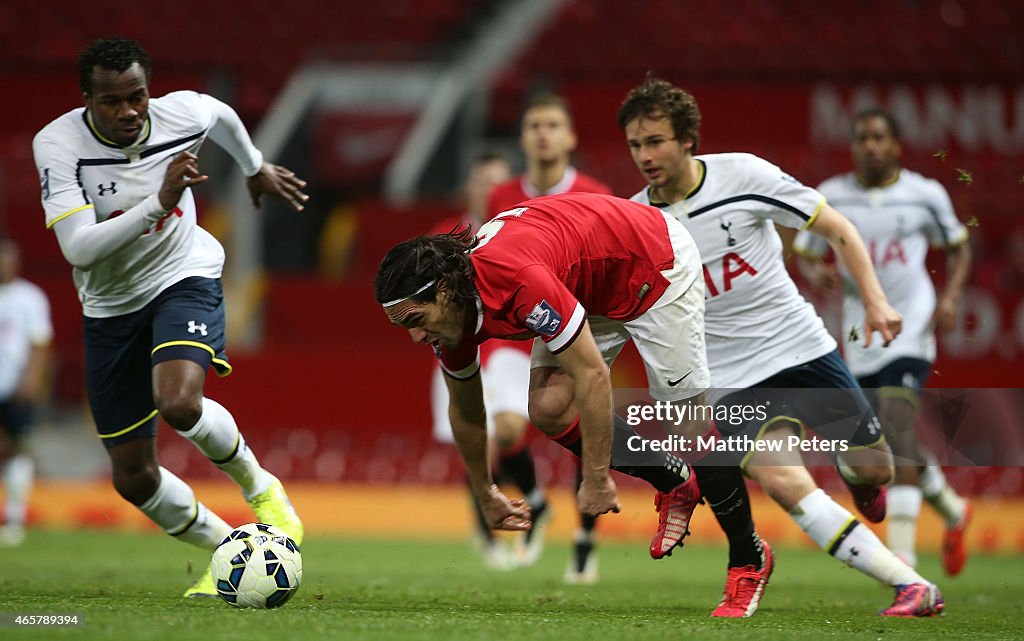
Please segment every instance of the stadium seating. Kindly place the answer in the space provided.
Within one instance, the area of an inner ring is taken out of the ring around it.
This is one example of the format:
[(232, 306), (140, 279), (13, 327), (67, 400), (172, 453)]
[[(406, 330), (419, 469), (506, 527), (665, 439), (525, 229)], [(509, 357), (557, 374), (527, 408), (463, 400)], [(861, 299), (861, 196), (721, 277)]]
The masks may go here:
[(570, 0), (546, 32), (515, 67), (523, 74), (548, 74), (555, 77), (577, 79), (635, 77), (641, 60), (656, 70), (689, 79), (744, 80), (757, 76), (780, 80), (884, 78), (906, 80), (939, 78), (977, 81), (995, 78), (1012, 78), (1024, 63), (1024, 51), (1018, 37), (1024, 17), (1024, 8), (1018, 3), (972, 3), (967, 13), (955, 3), (872, 0), (864, 3), (823, 3), (807, 0), (769, 3), (748, 0), (726, 3), (687, 3), (684, 8), (674, 0), (645, 0), (641, 2)]

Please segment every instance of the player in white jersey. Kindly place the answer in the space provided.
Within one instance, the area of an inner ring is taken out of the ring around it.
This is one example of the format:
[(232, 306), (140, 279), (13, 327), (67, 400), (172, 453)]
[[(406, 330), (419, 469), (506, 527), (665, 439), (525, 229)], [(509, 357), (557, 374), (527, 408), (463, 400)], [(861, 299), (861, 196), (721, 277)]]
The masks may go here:
[[(806, 424), (841, 447), (836, 461), (863, 514), (875, 522), (884, 517), (884, 494), (878, 489), (892, 477), (891, 456), (871, 407), (837, 353), (835, 344), (811, 305), (803, 299), (785, 269), (776, 224), (810, 230), (823, 236), (846, 264), (864, 299), (864, 343), (871, 343), (876, 330), (886, 345), (900, 332), (900, 315), (889, 306), (856, 229), (818, 194), (768, 162), (747, 153), (696, 155), (701, 115), (694, 97), (663, 80), (650, 77), (628, 94), (617, 115), (633, 158), (649, 185), (632, 199), (660, 207), (684, 223), (701, 251), (706, 293), (705, 329), (712, 386), (728, 394), (718, 402), (725, 406), (764, 406), (767, 419), (717, 422), (722, 433), (782, 442), (777, 451), (746, 450), (739, 463), (815, 542), (836, 558), (895, 588), (897, 601), (881, 613), (887, 616), (932, 616), (944, 607), (939, 590), (890, 552), (869, 529), (815, 485), (790, 437), (798, 438)], [(731, 569), (721, 608), (740, 609), (756, 607), (772, 568), (750, 566)]]
[(0, 529), (0, 545), (18, 545), (23, 541), (29, 494), (31, 490), (34, 468), (33, 460), (26, 448), (26, 441), (31, 428), (34, 411), (43, 394), (45, 374), (49, 361), (53, 333), (48, 300), (40, 288), (19, 276), (20, 254), (17, 245), (11, 240), (0, 237), (0, 438), (6, 441), (0, 464), (6, 498), (3, 525)]
[[(914, 431), (914, 416), (921, 391), (936, 356), (935, 331), (951, 330), (971, 262), (967, 228), (957, 219), (947, 192), (938, 182), (901, 167), (899, 126), (890, 113), (876, 108), (859, 113), (852, 124), (851, 150), (857, 170), (825, 180), (818, 189), (850, 219), (864, 239), (885, 293), (904, 319), (904, 330), (887, 349), (850, 344), (843, 350), (851, 370), (872, 397), (897, 460), (894, 479), (889, 494), (888, 546), (912, 566), (916, 564), (915, 537), (922, 496), (940, 513), (946, 525), (942, 562), (948, 575), (958, 575), (967, 559), (962, 537), (970, 518), (970, 505), (947, 484), (943, 472), (930, 454), (921, 450)], [(815, 286), (828, 288), (837, 281), (834, 267), (821, 260), (829, 249), (818, 237), (801, 231), (794, 244), (802, 271)], [(948, 283), (938, 299), (925, 263), (930, 246), (942, 248), (948, 255)], [(855, 288), (844, 287), (843, 332), (859, 330), (861, 300)]]
[[(87, 386), (93, 418), (111, 461), (113, 482), (117, 492), (170, 535), (211, 551), (231, 529), (224, 521), (198, 501), (189, 485), (158, 464), (156, 453), (156, 414), (236, 481), (259, 520), (279, 526), (298, 540), (303, 528), (278, 479), (259, 465), (227, 409), (202, 394), (207, 370), (212, 364), (222, 377), (231, 372), (225, 354), (224, 309), (220, 278), (224, 257), (220, 244), (198, 225), (191, 186), (209, 179), (199, 171), (197, 152), (208, 137), (229, 152), (242, 169), (255, 205), (263, 194), (278, 197), (299, 211), (307, 198), (300, 189), (306, 184), (285, 168), (265, 163), (234, 110), (210, 96), (184, 91), (149, 99), (150, 62), (147, 53), (133, 40), (114, 38), (94, 42), (79, 55), (79, 79), (85, 106), (70, 111), (40, 130), (33, 142), (47, 227), (54, 230), (64, 257), (73, 265), (74, 278), (83, 307)], [(185, 595), (217, 595), (209, 569)]]

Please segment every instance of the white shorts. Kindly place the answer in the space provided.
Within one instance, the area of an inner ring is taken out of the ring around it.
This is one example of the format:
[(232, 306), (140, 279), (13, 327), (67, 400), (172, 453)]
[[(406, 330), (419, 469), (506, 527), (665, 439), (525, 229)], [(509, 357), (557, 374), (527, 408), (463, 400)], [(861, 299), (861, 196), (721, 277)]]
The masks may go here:
[[(670, 282), (669, 287), (647, 312), (625, 323), (598, 316), (588, 316), (591, 331), (606, 363), (610, 366), (628, 340), (632, 338), (644, 363), (651, 397), (656, 400), (675, 401), (693, 397), (711, 387), (707, 360), (704, 327), (705, 294), (702, 263), (694, 241), (681, 223), (666, 213), (665, 217), (676, 256), (673, 268), (662, 272)], [(531, 368), (558, 367), (557, 361), (542, 340), (536, 338), (531, 355)]]
[[(485, 405), (487, 412), (487, 427), (489, 435), (493, 436), (494, 428), (493, 416), (506, 412), (528, 417), (530, 356), (517, 349), (499, 348), (492, 352), (482, 366), (481, 373)], [(444, 375), (439, 366), (435, 366), (432, 381), (431, 396), (433, 419), (433, 436), (438, 442), (450, 443), (454, 442), (448, 411), (449, 397)]]

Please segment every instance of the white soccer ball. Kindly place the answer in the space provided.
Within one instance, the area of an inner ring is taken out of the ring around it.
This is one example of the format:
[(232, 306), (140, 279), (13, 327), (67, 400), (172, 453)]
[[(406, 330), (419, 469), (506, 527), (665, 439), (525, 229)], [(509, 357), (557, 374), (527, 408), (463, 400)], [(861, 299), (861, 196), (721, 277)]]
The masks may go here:
[(298, 545), (280, 529), (270, 525), (259, 523), (251, 523), (236, 528), (214, 549), (212, 561), (213, 577), (219, 596), (233, 606), (255, 608), (274, 608), (285, 604), (294, 594), (302, 581), (302, 559)]

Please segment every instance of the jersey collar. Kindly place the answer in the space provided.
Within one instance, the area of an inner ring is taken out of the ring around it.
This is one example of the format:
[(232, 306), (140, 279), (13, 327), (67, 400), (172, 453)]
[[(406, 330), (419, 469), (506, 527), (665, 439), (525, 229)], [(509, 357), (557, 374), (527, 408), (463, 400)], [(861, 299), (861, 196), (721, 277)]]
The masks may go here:
[[(705, 162), (701, 159), (697, 158), (699, 177), (697, 182), (686, 194), (682, 200), (686, 200), (696, 195), (700, 190), (705, 182), (707, 170)], [(670, 207), (674, 203), (656, 201), (653, 197), (653, 190), (649, 185), (647, 188), (647, 196), (651, 205), (660, 208)]]
[(854, 173), (855, 182), (862, 189), (882, 189), (896, 184), (900, 180), (902, 168), (898, 167), (894, 177), (876, 186), (869, 186), (864, 184), (861, 180), (858, 174)]
[(91, 114), (87, 108), (83, 112), (83, 118), (89, 131), (97, 141), (105, 146), (116, 149), (122, 149), (139, 146), (147, 142), (150, 136), (151, 130), (151, 124), (148, 114), (144, 123), (143, 128), (139, 136), (133, 144), (124, 147), (106, 138), (100, 134), (93, 124)]
[(548, 190), (542, 191), (538, 189), (530, 183), (528, 174), (524, 173), (521, 179), (521, 187), (528, 200), (531, 199), (549, 195), (566, 193), (574, 183), (577, 177), (577, 171), (572, 165), (568, 165), (562, 179)]

